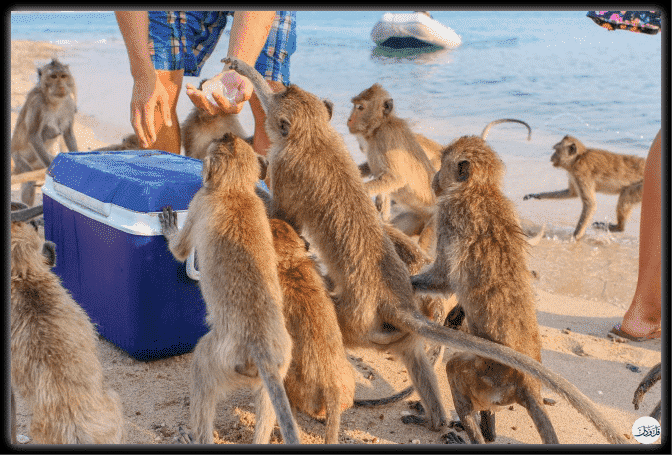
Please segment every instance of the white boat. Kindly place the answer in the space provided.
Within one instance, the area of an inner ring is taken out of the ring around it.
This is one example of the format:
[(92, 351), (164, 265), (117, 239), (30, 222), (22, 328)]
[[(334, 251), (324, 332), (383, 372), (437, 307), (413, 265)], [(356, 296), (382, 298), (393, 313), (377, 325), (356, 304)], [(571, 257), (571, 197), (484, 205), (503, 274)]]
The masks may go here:
[(461, 37), (451, 29), (436, 21), (427, 12), (414, 12), (412, 13), (386, 13), (378, 23), (372, 28), (371, 38), (377, 45), (394, 48), (413, 48), (429, 46), (436, 46), (444, 48), (454, 48), (461, 44)]

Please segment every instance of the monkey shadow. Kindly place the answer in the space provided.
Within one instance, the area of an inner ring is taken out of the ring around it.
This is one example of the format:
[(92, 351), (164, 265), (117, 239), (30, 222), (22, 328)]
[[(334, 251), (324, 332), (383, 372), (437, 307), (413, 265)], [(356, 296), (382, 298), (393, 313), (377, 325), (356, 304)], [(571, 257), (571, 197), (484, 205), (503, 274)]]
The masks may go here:
[(430, 63), (446, 64), (451, 62), (451, 50), (437, 46), (410, 47), (406, 48), (393, 48), (378, 45), (373, 48), (371, 54), (371, 59), (382, 63), (414, 62), (421, 63)]

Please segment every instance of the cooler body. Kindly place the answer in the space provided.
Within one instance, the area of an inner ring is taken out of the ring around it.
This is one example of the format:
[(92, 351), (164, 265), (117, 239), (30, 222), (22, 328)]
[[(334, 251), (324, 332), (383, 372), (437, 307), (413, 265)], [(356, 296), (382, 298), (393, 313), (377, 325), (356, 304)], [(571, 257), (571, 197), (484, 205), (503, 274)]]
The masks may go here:
[(205, 323), (205, 307), (197, 281), (187, 276), (186, 265), (174, 259), (161, 232), (158, 216), (163, 206), (169, 205), (178, 212), (178, 227), (184, 223), (189, 202), (201, 185), (201, 161), (158, 151), (124, 151), (120, 152), (77, 152), (57, 155), (48, 170), (43, 191), (45, 237), (56, 244), (57, 261), (53, 270), (78, 303), (84, 308), (102, 336), (137, 359), (148, 360), (189, 352), (208, 329)]

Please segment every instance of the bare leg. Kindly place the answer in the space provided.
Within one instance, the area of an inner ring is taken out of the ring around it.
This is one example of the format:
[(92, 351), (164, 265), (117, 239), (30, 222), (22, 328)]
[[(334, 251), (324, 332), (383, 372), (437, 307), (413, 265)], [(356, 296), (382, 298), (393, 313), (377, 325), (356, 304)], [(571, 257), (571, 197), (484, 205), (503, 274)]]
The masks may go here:
[(650, 149), (646, 162), (644, 174), (644, 184), (641, 211), (638, 282), (633, 300), (623, 319), (621, 330), (633, 336), (644, 336), (661, 327), (661, 279), (662, 275), (661, 238), (661, 135), (659, 131)]
[(148, 148), (166, 151), (171, 153), (180, 154), (181, 146), (180, 127), (176, 111), (177, 103), (183, 79), (183, 70), (166, 71), (164, 70), (157, 70), (157, 75), (162, 84), (165, 88), (169, 96), (170, 113), (173, 126), (169, 127), (163, 124), (159, 107), (156, 108), (155, 117), (156, 141)]

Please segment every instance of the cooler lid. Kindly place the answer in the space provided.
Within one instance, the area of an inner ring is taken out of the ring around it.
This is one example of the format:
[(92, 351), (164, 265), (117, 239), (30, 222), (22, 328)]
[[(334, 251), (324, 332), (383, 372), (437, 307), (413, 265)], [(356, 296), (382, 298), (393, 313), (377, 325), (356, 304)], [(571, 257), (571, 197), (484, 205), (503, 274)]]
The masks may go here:
[(104, 203), (109, 203), (138, 212), (159, 212), (164, 206), (169, 205), (175, 210), (186, 210), (192, 198), (202, 185), (202, 164), (200, 160), (157, 150), (127, 150), (123, 151), (100, 151), (60, 153), (55, 157), (47, 171), (54, 181), (71, 189)]

